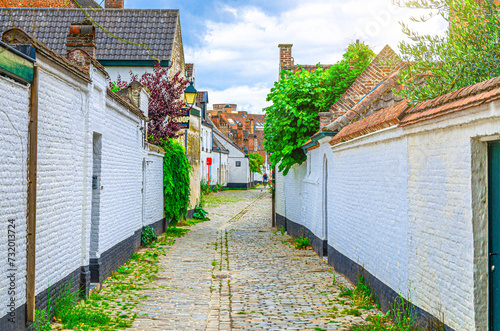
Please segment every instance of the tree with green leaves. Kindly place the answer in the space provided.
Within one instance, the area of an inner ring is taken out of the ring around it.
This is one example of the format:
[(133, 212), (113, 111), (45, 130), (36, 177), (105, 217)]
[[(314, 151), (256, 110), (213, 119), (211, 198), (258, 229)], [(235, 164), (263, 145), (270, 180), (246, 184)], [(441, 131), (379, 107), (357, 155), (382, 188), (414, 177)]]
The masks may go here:
[(489, 1), (483, 1), (479, 4), (473, 0), (394, 0), (395, 4), (404, 7), (429, 10), (429, 14), (423, 16), (410, 18), (415, 22), (424, 23), (434, 16), (440, 16), (450, 24), (448, 29), (443, 35), (422, 35), (415, 31), (411, 30), (407, 23), (401, 22), (403, 31), (410, 40), (409, 42), (401, 42), (399, 48), (403, 60), (409, 64), (408, 68), (402, 71), (400, 81), (404, 86), (401, 95), (411, 100), (412, 104), (435, 98), (439, 96), (489, 79), (500, 75), (500, 49), (499, 45), (500, 19), (500, 13), (496, 5)]
[(273, 165), (279, 165), (279, 171), (286, 175), (291, 167), (295, 164), (300, 164), (307, 158), (301, 148), (308, 140), (310, 136), (319, 130), (319, 120), (318, 113), (326, 111), (334, 104), (371, 62), (375, 55), (369, 46), (363, 43), (352, 43), (348, 48), (342, 59), (332, 66), (325, 69), (319, 64), (313, 72), (305, 70), (299, 66), (296, 73), (286, 70), (282, 70), (279, 81), (275, 83), (267, 97), (267, 101), (271, 101), (272, 105), (266, 109), (266, 123), (264, 129), (265, 138), (264, 143), (266, 150), (272, 152), (270, 158)]
[(264, 157), (258, 153), (251, 153), (250, 152), (249, 157), (250, 170), (255, 173), (262, 173), (262, 166), (264, 163)]

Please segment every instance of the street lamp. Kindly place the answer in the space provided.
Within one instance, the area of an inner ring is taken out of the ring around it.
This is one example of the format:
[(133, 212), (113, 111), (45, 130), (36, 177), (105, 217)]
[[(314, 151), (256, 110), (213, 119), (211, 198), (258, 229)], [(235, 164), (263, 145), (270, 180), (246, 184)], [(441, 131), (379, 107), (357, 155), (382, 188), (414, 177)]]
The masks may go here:
[(186, 105), (190, 107), (190, 109), (192, 108), (196, 101), (198, 91), (194, 88), (193, 83), (193, 81), (191, 81), (189, 86), (184, 90), (185, 101)]

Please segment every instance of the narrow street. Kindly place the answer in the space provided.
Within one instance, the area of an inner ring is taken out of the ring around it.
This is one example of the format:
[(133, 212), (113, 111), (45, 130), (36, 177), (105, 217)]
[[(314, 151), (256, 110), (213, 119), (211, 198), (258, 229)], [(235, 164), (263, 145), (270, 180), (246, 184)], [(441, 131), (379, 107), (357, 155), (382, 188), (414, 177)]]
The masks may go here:
[(227, 191), (209, 196), (205, 206), (212, 220), (192, 226), (190, 231), (169, 248), (161, 261), (161, 270), (156, 281), (152, 284), (154, 289), (145, 292), (147, 298), (137, 306), (137, 317), (131, 330), (349, 330), (352, 325), (363, 324), (367, 316), (379, 313), (375, 309), (362, 311), (359, 317), (340, 312), (351, 307), (346, 299), (339, 296), (341, 286), (352, 286), (339, 274), (334, 277), (328, 264), (311, 250), (296, 250), (288, 235), (283, 235), (271, 227), (271, 199), (267, 190), (256, 189), (245, 191)]

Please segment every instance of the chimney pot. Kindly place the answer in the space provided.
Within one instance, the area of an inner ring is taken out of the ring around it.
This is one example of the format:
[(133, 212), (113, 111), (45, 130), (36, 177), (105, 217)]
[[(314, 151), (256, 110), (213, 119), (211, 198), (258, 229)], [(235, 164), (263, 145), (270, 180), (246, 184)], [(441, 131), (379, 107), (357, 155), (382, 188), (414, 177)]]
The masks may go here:
[(69, 32), (67, 36), (67, 44), (66, 42), (67, 54), (68, 54), (75, 49), (80, 49), (84, 51), (89, 55), (94, 58), (96, 58), (95, 27), (91, 21), (86, 18), (83, 22), (79, 23), (71, 23), (69, 28)]

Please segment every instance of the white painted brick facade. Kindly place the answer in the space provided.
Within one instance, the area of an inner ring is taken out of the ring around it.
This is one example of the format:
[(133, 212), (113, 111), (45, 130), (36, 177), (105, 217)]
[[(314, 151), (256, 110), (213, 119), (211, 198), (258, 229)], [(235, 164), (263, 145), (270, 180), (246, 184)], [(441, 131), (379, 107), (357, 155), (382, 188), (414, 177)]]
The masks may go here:
[(26, 238), (27, 200), (27, 172), (29, 105), (29, 86), (22, 85), (0, 75), (0, 96), (16, 96), (12, 98), (0, 97), (0, 197), (0, 209), (2, 216), (0, 220), (0, 301), (4, 303), (0, 307), (0, 318), (8, 313), (7, 305), (10, 301), (8, 272), (10, 268), (8, 264), (8, 240), (9, 220), (14, 220), (15, 229), (9, 228), (15, 232), (15, 257), (10, 257), (15, 259), (16, 276), (15, 283), (16, 287), (15, 302), (15, 309), (25, 303), (26, 297), (25, 277), (26, 261)]
[[(106, 80), (104, 74), (91, 67), (91, 85), (81, 80), (42, 55), (37, 53), (37, 64), (39, 68), (37, 196), (36, 261), (35, 295), (43, 294), (48, 288), (82, 267), (89, 265), (89, 260), (126, 239), (142, 228), (143, 224), (150, 224), (163, 219), (163, 165), (162, 154), (146, 150), (143, 138), (144, 121), (106, 94)], [(0, 301), (8, 303), (7, 254), (7, 227), (9, 218), (15, 220), (16, 230), (16, 308), (26, 302), (25, 272), (26, 266), (26, 231), (29, 100), (30, 88), (0, 76), (0, 192), (4, 198), (0, 202), (3, 218), (0, 222), (0, 246), (0, 260), (4, 261), (0, 270)], [(94, 133), (101, 134), (101, 168), (99, 182), (99, 231), (95, 231), (93, 239), (98, 238), (96, 255), (90, 255), (92, 210), (93, 140)], [(147, 113), (147, 94), (141, 93), (141, 109)], [(7, 306), (0, 306), (0, 318), (7, 314)], [(143, 163), (145, 167), (145, 188), (143, 197)], [(79, 283), (79, 278), (72, 281)]]
[(277, 213), (307, 227), (320, 238), (323, 232), (322, 223), (322, 170), (324, 154), (328, 159), (328, 244), (357, 264), (362, 266), (386, 285), (407, 298), (410, 287), (412, 303), (439, 318), (443, 315), (445, 324), (456, 330), (487, 330), (488, 274), (488, 242), (486, 160), (487, 143), (480, 140), (483, 136), (493, 140), (500, 138), (500, 105), (499, 101), (462, 112), (404, 128), (390, 128), (333, 146), (330, 152), (325, 150), (326, 143), (309, 152), (311, 172), (309, 176), (307, 163), (292, 168), (286, 177), (277, 174), (277, 188), (276, 205)]
[(150, 151), (146, 158), (146, 168), (144, 194), (145, 198), (143, 211), (144, 215), (143, 225), (149, 225), (164, 219), (164, 204), (163, 181), (163, 153), (158, 153)]
[(86, 113), (85, 92), (80, 89), (86, 83), (74, 79), (61, 69), (40, 56), (37, 60), (39, 67), (39, 98), (37, 188), (37, 210), (36, 269), (35, 293), (38, 294), (81, 267), (82, 225), (84, 182), (84, 152), (86, 145), (85, 117)]

